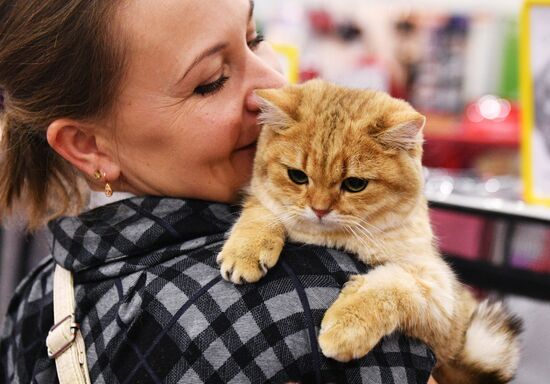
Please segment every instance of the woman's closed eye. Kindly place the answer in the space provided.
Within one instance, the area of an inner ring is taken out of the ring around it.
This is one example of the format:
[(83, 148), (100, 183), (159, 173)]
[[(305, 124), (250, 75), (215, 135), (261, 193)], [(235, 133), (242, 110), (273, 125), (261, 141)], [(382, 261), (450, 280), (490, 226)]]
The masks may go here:
[(200, 85), (195, 88), (193, 92), (194, 93), (198, 95), (204, 96), (215, 93), (221, 90), (229, 78), (229, 77), (222, 74), (218, 79), (212, 82), (205, 84)]
[[(193, 93), (201, 96), (205, 96), (216, 93), (222, 89), (227, 81), (228, 81), (230, 77), (222, 74), (218, 79), (212, 82), (204, 84), (198, 86), (194, 89)], [(251, 40), (247, 41), (248, 48), (255, 51), (264, 40), (264, 36), (262, 34), (258, 34)]]
[(257, 33), (255, 38), (252, 39), (247, 42), (248, 47), (253, 51), (257, 49), (259, 46), (264, 40), (264, 35)]

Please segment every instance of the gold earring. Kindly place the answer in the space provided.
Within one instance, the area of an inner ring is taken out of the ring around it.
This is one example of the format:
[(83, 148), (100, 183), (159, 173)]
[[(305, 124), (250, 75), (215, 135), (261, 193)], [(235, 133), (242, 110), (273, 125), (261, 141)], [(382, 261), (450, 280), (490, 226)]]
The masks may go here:
[(106, 182), (104, 190), (104, 192), (107, 197), (111, 197), (113, 195), (113, 191), (109, 183), (107, 182)]
[[(96, 170), (93, 175), (94, 179), (97, 180), (105, 179), (106, 175), (106, 173), (102, 171), (98, 170)], [(104, 192), (107, 197), (111, 197), (113, 195), (113, 191), (112, 188), (108, 182), (105, 182)]]

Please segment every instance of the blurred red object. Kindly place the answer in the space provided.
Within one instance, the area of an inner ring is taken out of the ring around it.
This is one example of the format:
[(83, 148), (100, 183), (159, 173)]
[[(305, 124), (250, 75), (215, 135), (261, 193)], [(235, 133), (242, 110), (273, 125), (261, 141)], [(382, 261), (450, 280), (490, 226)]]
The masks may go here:
[(301, 82), (305, 82), (319, 77), (320, 75), (319, 71), (317, 69), (311, 68), (306, 68), (301, 70), (300, 69), (299, 77), (299, 81)]
[(316, 9), (318, 10), (310, 10), (308, 13), (309, 22), (311, 26), (314, 31), (320, 34), (328, 34), (332, 33), (335, 29), (335, 24), (329, 12), (322, 10)]
[(485, 96), (467, 105), (462, 116), (427, 114), (427, 125), (425, 131), (425, 144), (424, 165), (431, 167), (438, 167), (454, 169), (470, 168), (474, 160), (489, 149), (504, 148), (515, 150), (519, 149), (520, 135), (520, 111), (517, 104), (492, 96)]
[(491, 95), (487, 95), (468, 105), (465, 110), (460, 131), (461, 140), (481, 144), (515, 146), (519, 145), (520, 130), (518, 105)]

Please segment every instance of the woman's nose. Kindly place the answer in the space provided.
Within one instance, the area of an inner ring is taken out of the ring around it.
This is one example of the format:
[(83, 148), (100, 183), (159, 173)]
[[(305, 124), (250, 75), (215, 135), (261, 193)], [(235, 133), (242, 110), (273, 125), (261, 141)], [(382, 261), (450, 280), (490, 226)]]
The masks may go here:
[(245, 103), (247, 109), (251, 112), (259, 112), (260, 110), (261, 102), (260, 98), (253, 92), (257, 89), (280, 88), (287, 84), (287, 83), (283, 76), (277, 72), (272, 73), (273, 79), (262, 79), (261, 83), (250, 89), (246, 97)]
[(260, 108), (260, 99), (253, 93), (257, 89), (280, 88), (287, 84), (287, 82), (283, 74), (279, 63), (275, 53), (270, 49), (266, 49), (262, 54), (263, 55), (253, 56), (251, 66), (253, 69), (250, 74), (254, 78), (247, 93), (245, 102), (247, 110), (251, 112), (259, 112)]
[(247, 95), (246, 100), (246, 107), (248, 111), (253, 112), (259, 112), (260, 110), (261, 103), (259, 97), (252, 91)]

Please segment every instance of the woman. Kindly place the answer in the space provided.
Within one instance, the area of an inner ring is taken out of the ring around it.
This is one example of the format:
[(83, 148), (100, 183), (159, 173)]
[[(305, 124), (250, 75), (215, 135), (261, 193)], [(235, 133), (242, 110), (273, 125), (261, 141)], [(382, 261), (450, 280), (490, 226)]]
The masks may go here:
[[(253, 4), (248, 0), (184, 0), (101, 2), (82, 0), (0, 0), (0, 86), (4, 88), (3, 153), (0, 199), (3, 212), (19, 203), (27, 208), (32, 228), (49, 218), (51, 254), (19, 287), (11, 303), (0, 348), (2, 381), (50, 383), (56, 380), (55, 362), (48, 358), (44, 340), (53, 323), (52, 290), (53, 269), (57, 263), (72, 272), (76, 293), (76, 315), (86, 348), (89, 375), (93, 382), (185, 382), (369, 382), (426, 383), (434, 361), (427, 347), (398, 335), (389, 336), (367, 357), (345, 365), (325, 358), (319, 352), (315, 333), (323, 314), (349, 275), (364, 268), (349, 257), (336, 251), (292, 245), (286, 247), (280, 263), (259, 284), (235, 286), (222, 280), (214, 259), (237, 212), (231, 205), (250, 176), (258, 129), (258, 104), (252, 92), (256, 89), (282, 86), (283, 79), (276, 69), (274, 56), (257, 32), (252, 16)], [(135, 197), (112, 202), (75, 216), (64, 216), (82, 209), (82, 184), (93, 190), (128, 192)]]

